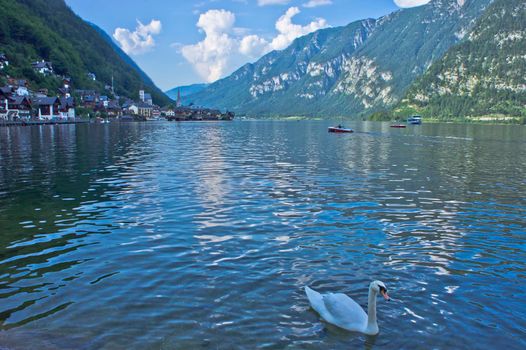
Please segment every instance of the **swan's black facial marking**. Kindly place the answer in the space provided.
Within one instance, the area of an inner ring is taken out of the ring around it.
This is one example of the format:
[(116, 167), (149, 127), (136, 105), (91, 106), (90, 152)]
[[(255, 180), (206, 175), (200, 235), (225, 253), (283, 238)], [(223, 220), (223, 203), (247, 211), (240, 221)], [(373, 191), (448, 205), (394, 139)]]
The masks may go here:
[(387, 289), (385, 287), (381, 286), (379, 286), (381, 294), (382, 293), (387, 293)]

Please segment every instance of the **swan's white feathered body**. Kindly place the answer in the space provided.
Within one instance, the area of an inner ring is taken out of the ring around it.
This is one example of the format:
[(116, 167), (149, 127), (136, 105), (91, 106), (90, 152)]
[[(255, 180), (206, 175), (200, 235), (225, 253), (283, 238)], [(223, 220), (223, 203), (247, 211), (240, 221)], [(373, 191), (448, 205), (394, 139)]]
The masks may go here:
[[(329, 323), (349, 331), (359, 332), (370, 335), (378, 334), (379, 330), (376, 320), (376, 298), (378, 291), (382, 288), (386, 291), (384, 284), (378, 281), (371, 283), (369, 291), (369, 303), (368, 307), (369, 315), (363, 310), (361, 306), (345, 294), (336, 293), (321, 294), (305, 286), (305, 291), (311, 305), (314, 310), (319, 313), (322, 318)], [(388, 298), (386, 292), (384, 296)]]

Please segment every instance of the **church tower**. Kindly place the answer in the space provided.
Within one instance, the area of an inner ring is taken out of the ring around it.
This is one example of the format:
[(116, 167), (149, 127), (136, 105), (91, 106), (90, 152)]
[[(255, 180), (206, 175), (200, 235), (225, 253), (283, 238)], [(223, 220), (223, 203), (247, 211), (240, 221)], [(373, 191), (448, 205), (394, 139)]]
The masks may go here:
[(180, 90), (179, 88), (178, 91), (178, 92), (176, 104), (177, 107), (181, 107), (182, 105)]

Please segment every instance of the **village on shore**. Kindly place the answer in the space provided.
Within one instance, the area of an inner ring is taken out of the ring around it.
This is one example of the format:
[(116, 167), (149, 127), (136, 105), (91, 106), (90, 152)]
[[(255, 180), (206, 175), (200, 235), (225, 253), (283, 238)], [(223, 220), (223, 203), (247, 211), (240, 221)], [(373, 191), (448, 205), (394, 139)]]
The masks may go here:
[[(171, 121), (232, 120), (235, 115), (231, 112), (222, 113), (218, 110), (183, 105), (180, 93), (173, 105), (161, 107), (153, 103), (151, 94), (143, 90), (138, 91), (137, 100), (116, 96), (113, 83), (105, 85), (106, 95), (93, 90), (72, 89), (72, 78), (62, 76), (62, 85), (56, 96), (52, 96), (47, 89), (32, 90), (28, 81), (7, 76), (7, 84), (0, 86), (0, 125), (50, 123), (54, 122), (59, 123), (123, 121), (144, 121), (167, 120)], [(33, 62), (32, 67), (36, 73), (46, 75), (54, 75), (52, 63), (43, 60)], [(9, 61), (4, 53), (0, 53), (0, 71), (9, 65)], [(88, 78), (95, 81), (97, 79), (94, 73), (88, 73)]]

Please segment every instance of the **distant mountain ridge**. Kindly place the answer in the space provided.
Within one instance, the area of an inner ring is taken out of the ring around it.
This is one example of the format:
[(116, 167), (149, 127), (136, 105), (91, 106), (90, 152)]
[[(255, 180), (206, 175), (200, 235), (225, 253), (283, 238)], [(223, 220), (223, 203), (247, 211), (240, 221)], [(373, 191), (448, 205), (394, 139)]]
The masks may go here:
[[(133, 61), (133, 60), (114, 44), (110, 37), (99, 28), (91, 25), (80, 18), (69, 8), (63, 0), (0, 0), (0, 52), (5, 53), (10, 62), (9, 68), (4, 71), (13, 77), (29, 79), (32, 87), (46, 87), (55, 92), (61, 83), (61, 79), (43, 76), (33, 71), (30, 62), (43, 59), (52, 62), (56, 74), (70, 77), (74, 88), (93, 89), (104, 92), (105, 84), (110, 84), (113, 75), (116, 93), (121, 96), (138, 99), (138, 90), (144, 89), (151, 93), (155, 103), (162, 105), (170, 104), (170, 100)], [(98, 80), (94, 81), (88, 77), (88, 73), (94, 73)]]
[(484, 12), (492, 0), (435, 0), (426, 5), (397, 11), (377, 20), (369, 19), (352, 23), (345, 27), (325, 29), (295, 40), (286, 50), (272, 52), (252, 64), (247, 64), (228, 77), (212, 84), (202, 91), (189, 96), (196, 104), (230, 109), (241, 113), (270, 116), (301, 115), (311, 116), (328, 115), (360, 116), (392, 107), (404, 96), (409, 86), (451, 47), (462, 39), (470, 30), (476, 21)]
[(195, 84), (184, 86), (176, 87), (165, 92), (171, 99), (176, 100), (178, 96), (179, 91), (181, 96), (183, 98), (184, 98), (188, 96), (199, 92), (203, 90), (209, 86), (209, 84), (203, 83), (199, 84)]
[(478, 117), (503, 115), (526, 118), (526, 2), (522, 0), (496, 0), (480, 19), (463, 41), (449, 50), (444, 57), (433, 64), (424, 75), (415, 82), (395, 112), (399, 114), (416, 113), (447, 119), (453, 119), (459, 117)]

